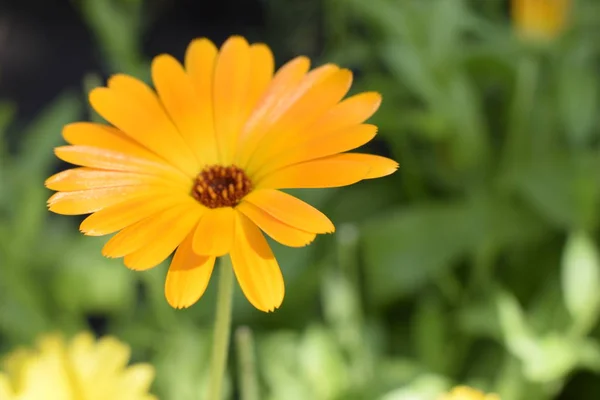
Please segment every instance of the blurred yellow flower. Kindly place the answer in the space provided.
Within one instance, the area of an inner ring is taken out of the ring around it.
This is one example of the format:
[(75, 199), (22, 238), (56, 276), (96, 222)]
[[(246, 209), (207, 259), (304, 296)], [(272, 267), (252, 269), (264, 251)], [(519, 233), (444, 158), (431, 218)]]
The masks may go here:
[(176, 308), (189, 307), (203, 295), (212, 273), (216, 257), (230, 255), (236, 277), (247, 299), (259, 310), (272, 311), (280, 306), (284, 297), (284, 281), (278, 264), (261, 230), (278, 242), (291, 247), (302, 247), (313, 241), (317, 235), (335, 231), (332, 222), (315, 208), (279, 189), (338, 187), (391, 174), (399, 167), (395, 161), (380, 156), (348, 152), (374, 139), (378, 127), (363, 123), (379, 108), (381, 96), (373, 92), (360, 93), (342, 101), (352, 83), (352, 72), (329, 63), (309, 72), (310, 60), (302, 56), (293, 59), (274, 73), (274, 57), (265, 44), (250, 44), (242, 37), (235, 36), (228, 39), (219, 50), (207, 39), (195, 39), (187, 49), (184, 65), (169, 55), (159, 55), (152, 62), (152, 77), (156, 91), (133, 77), (119, 74), (110, 78), (107, 87), (97, 88), (90, 93), (89, 100), (94, 109), (115, 127), (90, 123), (75, 123), (64, 127), (63, 136), (70, 145), (57, 148), (55, 154), (63, 160), (82, 167), (64, 171), (46, 180), (47, 188), (58, 191), (47, 201), (52, 212), (69, 215), (92, 213), (79, 227), (85, 234), (95, 236), (117, 233), (104, 245), (103, 254), (108, 257), (124, 257), (125, 265), (134, 270), (146, 270), (160, 264), (176, 249), (166, 278), (165, 295), (170, 305)]
[(127, 367), (131, 351), (127, 345), (111, 337), (104, 337), (97, 341), (90, 333), (80, 333), (67, 344), (60, 335), (50, 335), (42, 337), (38, 342), (36, 349), (19, 349), (8, 355), (3, 361), (4, 372), (0, 372), (0, 399), (5, 400), (156, 400), (154, 396), (148, 393), (151, 384), (154, 378), (154, 368), (148, 364), (137, 364)]
[(472, 388), (464, 386), (458, 386), (453, 389), (448, 393), (441, 396), (438, 400), (500, 400), (499, 396), (495, 394), (485, 394), (482, 392)]
[(571, 3), (571, 0), (513, 0), (512, 5), (512, 16), (513, 22), (517, 31), (523, 38), (533, 40), (549, 40), (554, 38), (560, 34), (564, 29), (566, 25)]

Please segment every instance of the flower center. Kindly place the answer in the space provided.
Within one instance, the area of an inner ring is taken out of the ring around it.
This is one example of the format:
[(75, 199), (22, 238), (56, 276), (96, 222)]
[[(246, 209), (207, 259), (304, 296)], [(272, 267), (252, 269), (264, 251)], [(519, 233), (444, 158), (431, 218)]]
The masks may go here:
[(232, 207), (238, 204), (244, 196), (248, 194), (252, 188), (252, 183), (243, 170), (233, 165), (227, 166), (214, 165), (205, 167), (195, 179), (191, 194), (197, 201), (209, 208)]

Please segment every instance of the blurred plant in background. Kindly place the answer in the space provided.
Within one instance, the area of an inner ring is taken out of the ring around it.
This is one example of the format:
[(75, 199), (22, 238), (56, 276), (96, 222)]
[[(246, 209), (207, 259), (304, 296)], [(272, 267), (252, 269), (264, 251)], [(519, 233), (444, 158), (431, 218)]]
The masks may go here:
[[(245, 388), (242, 399), (335, 399), (434, 400), (460, 383), (498, 394), (503, 400), (594, 399), (600, 396), (599, 266), (598, 243), (600, 172), (600, 3), (594, 0), (572, 1), (567, 18), (557, 13), (547, 40), (529, 40), (508, 0), (338, 0), (277, 2), (266, 2), (269, 20), (264, 40), (278, 44), (274, 51), (282, 60), (298, 52), (353, 68), (356, 72), (355, 91), (376, 90), (383, 92), (383, 105), (372, 121), (380, 127), (380, 142), (372, 149), (400, 161), (401, 169), (392, 177), (334, 191), (293, 191), (331, 217), (339, 231), (306, 249), (288, 249), (273, 245), (288, 285), (294, 287), (277, 313), (265, 316), (249, 307), (237, 290), (233, 324), (245, 327), (236, 336), (237, 359), (230, 359), (229, 396)], [(135, 275), (116, 262), (99, 257), (103, 239), (82, 238), (68, 221), (50, 217), (43, 206), (48, 194), (41, 183), (55, 169), (51, 149), (61, 141), (59, 132), (63, 124), (79, 119), (85, 104), (83, 97), (66, 92), (26, 127), (12, 122), (14, 109), (8, 101), (0, 106), (0, 133), (16, 132), (14, 142), (0, 139), (0, 352), (32, 342), (40, 333), (59, 330), (71, 335), (91, 325), (99, 333), (109, 332), (132, 345), (132, 359), (151, 362), (157, 370), (153, 392), (161, 399), (195, 399), (206, 384), (213, 291), (210, 287), (203, 302), (186, 311), (171, 310), (162, 297), (165, 267)], [(105, 56), (107, 72), (125, 71), (146, 80), (147, 60), (141, 50), (145, 4), (140, 0), (82, 0), (75, 2)], [(95, 70), (82, 82), (86, 92), (103, 82)]]
[(0, 395), (3, 400), (31, 399), (64, 400), (77, 399), (102, 400), (106, 399), (125, 400), (152, 400), (157, 398), (147, 393), (154, 377), (154, 368), (146, 364), (127, 365), (129, 358), (129, 347), (113, 338), (105, 337), (96, 342), (92, 334), (80, 333), (67, 344), (61, 336), (51, 335), (40, 338), (36, 350), (22, 349), (16, 350), (6, 358), (4, 364), (8, 374), (0, 374)]

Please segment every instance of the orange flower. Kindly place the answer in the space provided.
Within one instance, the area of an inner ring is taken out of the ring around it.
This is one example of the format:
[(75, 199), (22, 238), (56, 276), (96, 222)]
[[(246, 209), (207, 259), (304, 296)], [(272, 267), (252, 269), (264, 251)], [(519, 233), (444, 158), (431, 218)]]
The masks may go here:
[(324, 65), (309, 72), (309, 59), (298, 56), (274, 73), (273, 54), (264, 44), (249, 45), (242, 37), (230, 37), (219, 50), (207, 39), (195, 39), (186, 51), (184, 67), (170, 55), (159, 55), (152, 62), (152, 78), (157, 92), (135, 78), (120, 74), (110, 77), (107, 87), (93, 89), (89, 97), (92, 107), (115, 127), (83, 122), (70, 124), (64, 128), (63, 135), (69, 146), (58, 147), (55, 152), (60, 159), (82, 167), (59, 172), (46, 181), (47, 187), (57, 191), (48, 201), (50, 210), (60, 214), (92, 214), (83, 221), (79, 229), (87, 235), (98, 236), (119, 232), (104, 245), (103, 254), (108, 257), (124, 257), (124, 264), (134, 270), (146, 270), (162, 262), (176, 249), (166, 280), (165, 291), (168, 303), (177, 308), (187, 307), (195, 303), (205, 291), (217, 257), (229, 254), (238, 281), (247, 299), (259, 310), (270, 312), (281, 305), (284, 295), (284, 282), (277, 262), (261, 230), (278, 242), (291, 247), (302, 247), (313, 241), (316, 235), (335, 231), (332, 222), (318, 210), (279, 189), (337, 187), (391, 174), (397, 169), (397, 163), (384, 157), (347, 152), (370, 141), (376, 134), (376, 126), (362, 123), (380, 107), (380, 95), (372, 92), (358, 94), (342, 101), (351, 85), (352, 73), (331, 64)]
[(439, 400), (500, 400), (499, 396), (495, 394), (485, 394), (478, 390), (465, 386), (458, 386), (453, 389), (448, 393), (440, 397)]
[(568, 13), (569, 12), (571, 0), (513, 0), (512, 9), (512, 17), (518, 33), (525, 38), (536, 40), (549, 40), (554, 38), (562, 32), (565, 27)]

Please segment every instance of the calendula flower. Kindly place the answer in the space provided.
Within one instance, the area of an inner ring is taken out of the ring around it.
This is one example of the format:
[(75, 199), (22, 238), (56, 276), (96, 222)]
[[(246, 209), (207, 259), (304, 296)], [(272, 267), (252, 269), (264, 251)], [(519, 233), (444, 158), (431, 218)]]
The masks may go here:
[(49, 200), (49, 210), (61, 214), (92, 214), (83, 221), (80, 228), (84, 234), (96, 236), (119, 232), (104, 245), (103, 254), (108, 257), (124, 257), (125, 265), (134, 270), (146, 270), (162, 262), (176, 249), (166, 280), (165, 291), (168, 302), (175, 308), (190, 306), (201, 297), (206, 288), (217, 257), (229, 254), (236, 277), (247, 299), (259, 310), (271, 311), (280, 306), (284, 296), (284, 282), (277, 262), (261, 230), (283, 245), (298, 247), (307, 245), (319, 234), (334, 232), (334, 225), (323, 213), (280, 189), (338, 187), (390, 174), (397, 169), (396, 161), (373, 155), (347, 152), (369, 142), (376, 134), (376, 126), (362, 123), (380, 107), (380, 95), (372, 92), (362, 93), (342, 100), (351, 86), (352, 72), (328, 63), (309, 72), (310, 60), (301, 56), (289, 61), (274, 74), (273, 54), (264, 44), (249, 45), (245, 39), (235, 36), (225, 42), (219, 51), (208, 39), (195, 39), (186, 51), (184, 67), (170, 55), (160, 55), (152, 61), (152, 77), (156, 92), (139, 80), (120, 74), (110, 78), (107, 87), (93, 89), (89, 96), (92, 107), (113, 126), (88, 123), (75, 123), (64, 127), (63, 136), (70, 145), (55, 149), (58, 158), (81, 167), (62, 172), (45, 181), (48, 188), (58, 191)]
[(485, 394), (482, 392), (472, 388), (465, 386), (458, 386), (453, 389), (448, 393), (441, 396), (438, 400), (500, 400), (499, 396), (495, 394)]
[(530, 40), (549, 40), (555, 38), (564, 30), (570, 8), (571, 0), (513, 0), (512, 7), (512, 16), (515, 27), (518, 33), (524, 38)]
[(40, 338), (36, 349), (20, 349), (7, 356), (3, 361), (4, 372), (0, 372), (0, 399), (7, 400), (156, 400), (155, 396), (149, 394), (149, 388), (154, 378), (154, 368), (147, 364), (138, 364), (127, 366), (130, 355), (129, 347), (114, 338), (104, 337), (97, 341), (90, 333), (80, 333), (67, 344), (60, 335), (50, 335)]

